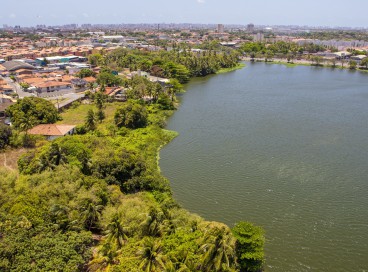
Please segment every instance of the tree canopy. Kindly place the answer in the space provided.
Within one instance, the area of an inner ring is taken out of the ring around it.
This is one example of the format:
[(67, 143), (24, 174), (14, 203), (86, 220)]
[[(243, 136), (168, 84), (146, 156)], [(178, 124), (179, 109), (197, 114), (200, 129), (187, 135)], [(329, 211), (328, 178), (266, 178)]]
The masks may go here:
[(10, 142), (10, 138), (12, 135), (12, 131), (10, 127), (4, 124), (0, 123), (0, 150), (5, 148)]
[(76, 75), (77, 77), (82, 78), (94, 76), (96, 75), (96, 73), (90, 69), (84, 68), (80, 70)]
[(7, 110), (7, 114), (10, 116), (12, 124), (15, 128), (23, 130), (27, 130), (36, 125), (41, 124), (54, 123), (61, 119), (54, 105), (50, 102), (44, 99), (36, 97), (25, 97), (9, 107)]
[(143, 106), (136, 103), (131, 103), (129, 102), (117, 109), (114, 117), (115, 123), (118, 127), (125, 127), (134, 129), (137, 128), (145, 127), (147, 124), (147, 115), (146, 108)]
[[(110, 68), (103, 67), (99, 81), (103, 86), (122, 84), (129, 101), (121, 103), (108, 101), (102, 92), (93, 95), (94, 104), (75, 105), (61, 115), (65, 118), (77, 123), (81, 134), (58, 138), (50, 142), (37, 142), (36, 148), (27, 150), (18, 160), (18, 171), (13, 172), (0, 168), (0, 271), (128, 271), (133, 272), (144, 271), (237, 271), (243, 259), (238, 259), (235, 237), (226, 225), (215, 222), (209, 222), (181, 208), (173, 198), (168, 181), (160, 173), (157, 163), (157, 150), (175, 137), (176, 133), (162, 129), (168, 116), (173, 112), (176, 92), (182, 89), (180, 81), (185, 82), (190, 77), (213, 73), (224, 67), (233, 67), (238, 61), (238, 53), (207, 51), (198, 54), (185, 49), (177, 48), (171, 52), (147, 52), (119, 49), (107, 54), (90, 56), (90, 61), (100, 65), (108, 65)], [(48, 101), (32, 98), (20, 100), (10, 111), (19, 128), (23, 130), (30, 125), (55, 122), (59, 117), (55, 109)], [(153, 70), (164, 75), (170, 74), (171, 80), (163, 84), (138, 76), (124, 81), (110, 72), (112, 67)], [(6, 142), (8, 131), (4, 129)], [(253, 248), (249, 247), (249, 252), (253, 254)]]
[(265, 240), (264, 237), (264, 232), (261, 228), (254, 225), (248, 222), (238, 222), (232, 230), (234, 235), (236, 239), (236, 253), (241, 270), (241, 271), (252, 272), (256, 272), (261, 271), (264, 263), (264, 253), (263, 248)]

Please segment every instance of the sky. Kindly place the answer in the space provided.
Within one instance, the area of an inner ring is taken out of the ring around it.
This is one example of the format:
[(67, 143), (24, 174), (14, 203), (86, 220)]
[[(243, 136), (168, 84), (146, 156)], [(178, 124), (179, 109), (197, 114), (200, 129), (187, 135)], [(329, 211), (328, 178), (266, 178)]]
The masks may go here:
[(12, 25), (33, 26), (38, 24), (55, 25), (74, 23), (80, 24), (87, 23), (97, 24), (102, 23), (110, 24), (131, 23), (173, 23), (244, 24), (253, 23), (257, 25), (296, 25), (325, 26), (368, 27), (367, 11), (368, 7), (368, 0), (251, 0), (115, 0), (0, 0), (0, 27), (4, 24)]

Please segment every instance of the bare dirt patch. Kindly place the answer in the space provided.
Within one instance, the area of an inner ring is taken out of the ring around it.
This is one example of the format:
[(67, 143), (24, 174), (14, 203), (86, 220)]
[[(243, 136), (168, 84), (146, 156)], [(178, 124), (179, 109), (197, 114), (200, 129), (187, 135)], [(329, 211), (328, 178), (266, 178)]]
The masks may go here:
[(18, 149), (10, 149), (0, 153), (0, 167), (3, 167), (9, 170), (10, 170), (14, 171), (18, 169), (17, 162), (21, 155), (28, 151), (26, 150), (28, 149), (22, 148)]

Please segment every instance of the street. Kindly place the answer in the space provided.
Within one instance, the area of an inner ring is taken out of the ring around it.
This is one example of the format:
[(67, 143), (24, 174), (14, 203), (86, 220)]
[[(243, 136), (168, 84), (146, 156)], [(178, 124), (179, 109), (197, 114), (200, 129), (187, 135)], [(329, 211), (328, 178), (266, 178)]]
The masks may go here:
[(2, 77), (7, 83), (10, 87), (11, 86), (14, 91), (14, 92), (18, 94), (19, 98), (30, 97), (30, 96), (34, 96), (36, 95), (28, 92), (24, 92), (21, 87), (17, 82), (13, 82), (11, 78), (7, 77)]

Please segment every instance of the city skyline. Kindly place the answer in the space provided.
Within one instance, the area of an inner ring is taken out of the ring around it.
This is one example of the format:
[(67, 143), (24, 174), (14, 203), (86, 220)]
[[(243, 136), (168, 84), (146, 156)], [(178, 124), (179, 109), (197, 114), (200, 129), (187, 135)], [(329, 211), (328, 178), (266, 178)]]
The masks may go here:
[(349, 5), (341, 1), (326, 0), (322, 2), (302, 0), (298, 1), (282, 0), (275, 1), (269, 0), (256, 1), (242, 0), (229, 0), (225, 2), (218, 0), (160, 0), (152, 1), (144, 0), (132, 2), (113, 0), (107, 0), (103, 2), (103, 6), (99, 5), (100, 2), (83, 0), (78, 1), (66, 0), (60, 5), (52, 0), (18, 0), (16, 5), (12, 2), (3, 3), (0, 13), (0, 24), (28, 26), (34, 26), (38, 24), (59, 25), (72, 23), (81, 24), (89, 23), (94, 24), (149, 23), (182, 23), (205, 24), (235, 24), (244, 25), (251, 22), (257, 25), (298, 25), (340, 27), (367, 27), (365, 20), (365, 12), (368, 7), (368, 2), (361, 0), (350, 0)]

